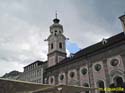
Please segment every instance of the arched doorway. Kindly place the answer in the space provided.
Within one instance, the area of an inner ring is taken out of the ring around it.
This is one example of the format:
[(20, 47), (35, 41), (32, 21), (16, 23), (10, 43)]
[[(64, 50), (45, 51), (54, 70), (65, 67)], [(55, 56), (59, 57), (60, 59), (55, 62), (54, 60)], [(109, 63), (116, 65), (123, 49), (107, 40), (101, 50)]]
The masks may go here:
[(116, 87), (122, 87), (123, 83), (123, 81), (122, 77), (118, 76), (114, 78), (114, 83)]
[[(109, 88), (115, 88), (115, 84), (113, 83), (109, 85)], [(116, 93), (116, 91), (112, 91), (109, 93)]]
[[(97, 82), (98, 89), (99, 88), (103, 88), (104, 90), (104, 82), (101, 80)], [(105, 91), (100, 91), (97, 93), (105, 93)]]
[[(88, 83), (84, 83), (83, 86), (85, 87), (89, 87), (89, 84)], [(89, 93), (89, 91), (85, 91), (85, 93)]]

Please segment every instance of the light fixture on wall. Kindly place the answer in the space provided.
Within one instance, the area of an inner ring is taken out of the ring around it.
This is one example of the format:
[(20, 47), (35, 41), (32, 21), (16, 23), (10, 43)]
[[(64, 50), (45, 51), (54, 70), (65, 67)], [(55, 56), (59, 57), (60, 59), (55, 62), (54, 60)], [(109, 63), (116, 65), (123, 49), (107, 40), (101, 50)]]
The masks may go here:
[(57, 90), (60, 92), (58, 93), (62, 93), (62, 87), (58, 87)]

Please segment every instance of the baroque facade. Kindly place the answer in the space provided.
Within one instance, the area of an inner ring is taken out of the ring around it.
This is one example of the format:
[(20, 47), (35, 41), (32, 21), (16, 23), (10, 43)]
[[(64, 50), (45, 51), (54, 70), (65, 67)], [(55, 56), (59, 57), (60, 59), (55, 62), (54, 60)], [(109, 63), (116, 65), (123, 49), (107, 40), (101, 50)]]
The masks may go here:
[[(53, 85), (75, 85), (89, 87), (97, 87), (102, 88), (115, 86), (119, 86), (123, 84), (124, 81), (125, 83), (125, 15), (119, 17), (121, 21), (123, 28), (123, 32), (122, 32), (107, 39), (103, 39), (102, 41), (88, 47), (81, 50), (69, 57), (66, 57), (66, 47), (65, 42), (67, 39), (63, 34), (63, 27), (59, 22), (61, 21), (57, 18), (56, 18), (52, 21), (54, 22), (50, 27), (50, 34), (48, 38), (46, 40), (48, 43), (48, 61), (43, 64), (47, 66), (43, 66), (42, 64), (39, 68), (42, 68), (41, 72), (42, 72), (41, 76), (43, 81), (41, 83)], [(29, 73), (27, 67), (31, 66), (32, 65), (28, 65), (28, 66), (24, 67), (24, 71), (25, 75), (23, 76), (29, 75), (26, 73)], [(28, 77), (26, 80), (30, 80)], [(39, 67), (35, 67), (33, 68), (38, 68)], [(31, 69), (33, 70), (31, 72), (35, 70)], [(89, 92), (87, 91), (86, 91), (87, 93)], [(105, 91), (101, 92), (104, 93), (104, 92)]]

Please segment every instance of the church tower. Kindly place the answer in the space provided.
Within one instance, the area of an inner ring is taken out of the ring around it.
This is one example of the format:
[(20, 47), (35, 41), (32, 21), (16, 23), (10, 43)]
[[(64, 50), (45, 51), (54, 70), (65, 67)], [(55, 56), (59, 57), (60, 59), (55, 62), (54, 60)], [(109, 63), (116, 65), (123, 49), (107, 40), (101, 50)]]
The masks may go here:
[(56, 17), (53, 21), (53, 23), (50, 27), (50, 34), (47, 40), (48, 42), (48, 67), (50, 67), (57, 64), (58, 63), (66, 57), (66, 46), (65, 42), (66, 38), (63, 34), (63, 27), (60, 23), (59, 25), (60, 20), (57, 18), (57, 14)]

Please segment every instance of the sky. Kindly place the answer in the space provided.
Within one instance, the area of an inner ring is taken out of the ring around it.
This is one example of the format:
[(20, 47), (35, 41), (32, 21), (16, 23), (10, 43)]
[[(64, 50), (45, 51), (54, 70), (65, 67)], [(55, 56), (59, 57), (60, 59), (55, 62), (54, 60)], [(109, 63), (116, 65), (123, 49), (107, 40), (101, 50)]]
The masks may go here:
[(0, 77), (4, 74), (13, 70), (23, 71), (23, 67), (37, 60), (43, 60), (43, 61), (47, 60), (47, 53), (48, 49), (47, 42), (43, 41), (50, 35), (49, 28), (51, 24), (52, 26), (53, 22), (51, 21), (55, 18), (55, 14), (56, 10), (58, 14), (58, 18), (60, 19), (60, 24), (62, 24), (64, 29), (64, 35), (70, 40), (66, 41), (67, 52), (68, 54), (77, 52), (79, 50), (94, 44), (100, 41), (104, 38), (107, 38), (119, 33), (122, 32), (122, 27), (120, 21), (118, 17), (124, 14), (125, 10), (125, 0), (0, 0)]

